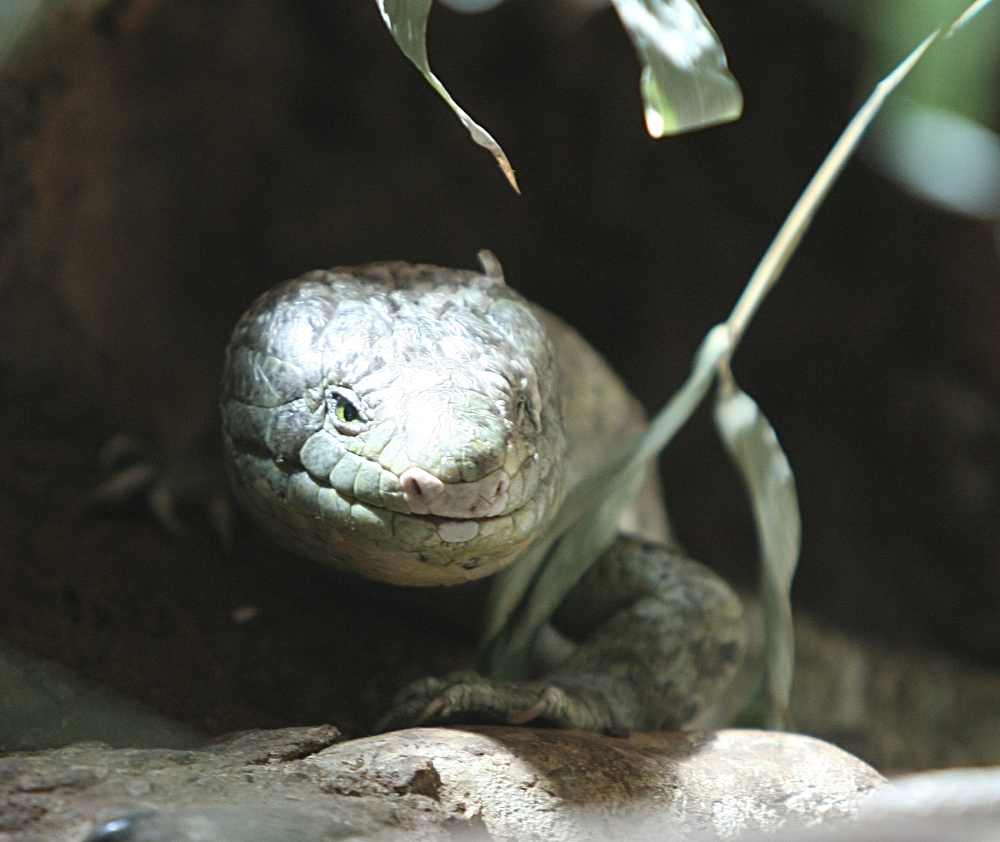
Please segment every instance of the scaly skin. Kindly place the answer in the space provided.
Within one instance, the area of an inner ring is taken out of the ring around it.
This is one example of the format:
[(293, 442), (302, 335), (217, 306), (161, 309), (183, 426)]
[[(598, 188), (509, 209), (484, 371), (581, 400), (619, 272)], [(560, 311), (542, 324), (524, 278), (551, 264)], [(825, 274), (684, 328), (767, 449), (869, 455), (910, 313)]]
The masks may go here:
[[(643, 426), (641, 409), (603, 360), (573, 331), (508, 288), (493, 255), (482, 253), (484, 273), (393, 263), (309, 273), (263, 295), (239, 321), (227, 351), (222, 396), (223, 434), (231, 477), (238, 497), (279, 540), (321, 561), (398, 585), (453, 585), (486, 576), (513, 560), (537, 537), (554, 514), (567, 489), (594, 470)], [(576, 587), (554, 620), (580, 647), (543, 680), (503, 684), (467, 674), (417, 682), (402, 693), (379, 727), (450, 721), (539, 721), (571, 728), (645, 730), (685, 724), (714, 702), (738, 666), (744, 644), (742, 609), (734, 593), (707, 569), (678, 555), (670, 540), (654, 479), (621, 521), (624, 531), (665, 542), (658, 546), (622, 536)]]
[(456, 584), (491, 573), (515, 557), (550, 518), (562, 494), (561, 472), (565, 447), (556, 388), (554, 352), (542, 325), (522, 299), (502, 283), (472, 272), (443, 272), (435, 268), (382, 263), (350, 272), (311, 273), (265, 294), (237, 326), (227, 354), (222, 403), (226, 447), (239, 496), (296, 549), (377, 579), (403, 585)]

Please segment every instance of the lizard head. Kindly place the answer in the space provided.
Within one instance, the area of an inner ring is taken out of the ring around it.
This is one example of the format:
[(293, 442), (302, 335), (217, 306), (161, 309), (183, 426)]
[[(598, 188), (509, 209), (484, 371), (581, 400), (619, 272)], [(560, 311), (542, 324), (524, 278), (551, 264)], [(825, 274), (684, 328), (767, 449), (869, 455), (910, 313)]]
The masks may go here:
[(562, 496), (562, 457), (565, 449), (553, 348), (530, 305), (504, 283), (496, 259), (484, 254), (484, 273), (391, 262), (309, 273), (267, 292), (241, 317), (227, 349), (221, 404), (227, 463), (237, 496), (279, 540), (310, 556), (390, 583), (419, 585), (452, 584), (493, 573), (523, 550), (548, 522)]

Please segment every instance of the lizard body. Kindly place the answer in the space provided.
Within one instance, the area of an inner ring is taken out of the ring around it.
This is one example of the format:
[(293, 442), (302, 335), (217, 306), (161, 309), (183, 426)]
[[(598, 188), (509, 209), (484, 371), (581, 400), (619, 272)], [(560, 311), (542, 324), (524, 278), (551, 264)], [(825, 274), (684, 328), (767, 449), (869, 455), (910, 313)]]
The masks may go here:
[[(544, 530), (568, 488), (601, 466), (643, 428), (643, 409), (601, 357), (569, 327), (509, 289), (493, 255), (482, 253), (483, 273), (393, 262), (306, 274), (263, 295), (239, 321), (227, 351), (221, 403), (228, 466), (237, 496), (278, 539), (306, 555), (395, 585), (453, 585), (487, 576), (514, 560)], [(531, 682), (493, 682), (468, 673), (417, 682), (400, 695), (383, 728), (428, 721), (542, 721), (570, 727), (644, 729), (684, 725), (712, 703), (730, 680), (743, 650), (742, 608), (732, 591), (706, 568), (682, 557), (672, 544), (654, 477), (622, 517), (623, 536), (587, 573), (559, 610), (554, 624), (581, 645), (548, 676)]]

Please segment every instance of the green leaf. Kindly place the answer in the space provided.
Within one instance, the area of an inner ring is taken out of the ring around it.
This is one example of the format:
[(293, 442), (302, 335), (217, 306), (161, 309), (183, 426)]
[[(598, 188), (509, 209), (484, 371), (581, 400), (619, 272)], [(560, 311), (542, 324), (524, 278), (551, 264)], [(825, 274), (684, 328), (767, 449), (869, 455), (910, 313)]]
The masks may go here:
[(417, 67), (428, 82), (446, 102), (469, 132), (474, 142), (490, 151), (494, 155), (507, 179), (516, 192), (520, 193), (513, 169), (505, 153), (491, 135), (474, 121), (457, 103), (430, 69), (426, 46), (426, 31), (432, 0), (376, 0), (380, 11), (393, 37), (404, 54)]
[[(779, 230), (726, 321), (709, 331), (699, 349), (691, 375), (625, 454), (611, 461), (609, 466), (572, 490), (549, 528), (519, 559), (494, 579), (480, 654), (480, 670), (494, 678), (515, 679), (523, 676), (538, 632), (573, 586), (613, 540), (618, 517), (639, 483), (643, 472), (695, 411), (719, 372), (730, 379), (729, 360), (763, 300), (776, 283), (824, 199), (882, 104), (939, 35), (935, 30), (877, 87), (838, 139)], [(764, 558), (764, 598), (774, 639), (769, 639), (769, 695), (780, 703), (786, 697), (791, 675), (791, 636), (786, 594), (797, 556), (788, 550), (799, 541), (797, 505), (786, 497), (795, 491), (789, 470), (787, 478), (777, 483), (780, 448), (767, 443), (774, 432), (755, 406), (749, 433), (729, 417), (750, 400), (746, 395), (721, 411), (736, 450), (751, 468), (755, 458), (768, 467), (746, 476), (756, 510), (760, 500), (775, 498), (758, 522)], [(782, 522), (792, 531), (779, 536)]]
[(720, 325), (708, 333), (699, 349), (691, 375), (644, 432), (605, 469), (584, 480), (570, 492), (551, 526), (513, 565), (495, 577), (489, 604), (480, 661), (481, 670), (496, 679), (516, 679), (524, 676), (536, 636), (566, 595), (615, 538), (619, 516), (638, 490), (649, 465), (695, 411), (714, 380), (717, 364), (731, 352), (727, 327)]
[(755, 402), (737, 386), (728, 369), (724, 369), (715, 409), (716, 426), (730, 456), (738, 468), (751, 502), (759, 542), (761, 563), (761, 598), (766, 629), (767, 648), (766, 661), (767, 687), (770, 704), (768, 728), (780, 728), (790, 724), (788, 709), (794, 663), (794, 644), (790, 590), (798, 560), (801, 542), (801, 521), (793, 473), (772, 427)]
[(948, 28), (944, 38), (958, 37), (948, 49), (933, 49), (907, 79), (894, 103), (877, 120), (867, 149), (869, 162), (913, 195), (954, 212), (988, 221), (1000, 218), (1000, 136), (996, 131), (1000, 117), (1000, 86), (989, 83), (1000, 75), (1000, 6), (981, 0), (966, 8), (967, 0), (882, 0), (878, 3), (841, 0), (810, 0), (830, 15), (857, 29), (864, 39), (861, 70), (862, 78), (877, 79), (905, 48), (932, 27), (957, 18)]
[(941, 33), (936, 30), (928, 36), (886, 77), (880, 82), (846, 127), (802, 193), (759, 263), (727, 320), (736, 347), (750, 321), (769, 291), (777, 281), (811, 223), (823, 201), (889, 94), (899, 85)]
[[(644, 105), (646, 126), (651, 136), (658, 138), (735, 120), (742, 114), (743, 96), (738, 84), (730, 72), (722, 45), (704, 14), (694, 0), (613, 0), (618, 15), (634, 44), (643, 66), (640, 84)], [(476, 143), (486, 148), (494, 155), (513, 188), (520, 193), (511, 163), (498, 143), (459, 106), (430, 69), (426, 46), (426, 31), (432, 0), (376, 0), (383, 18), (400, 48), (457, 115)]]
[(742, 114), (743, 96), (737, 81), (730, 72), (722, 45), (707, 18), (694, 0), (612, 0), (617, 12), (634, 45), (643, 65), (640, 86), (645, 108), (645, 119), (648, 132), (654, 139), (735, 120)]

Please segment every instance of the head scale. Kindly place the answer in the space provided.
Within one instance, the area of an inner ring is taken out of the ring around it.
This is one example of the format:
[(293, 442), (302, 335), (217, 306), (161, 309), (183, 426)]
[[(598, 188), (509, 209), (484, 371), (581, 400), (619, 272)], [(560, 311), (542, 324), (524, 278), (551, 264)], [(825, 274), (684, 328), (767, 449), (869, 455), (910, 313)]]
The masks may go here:
[(561, 461), (565, 446), (559, 409), (557, 373), (552, 346), (530, 305), (504, 283), (497, 261), (486, 253), (483, 273), (390, 262), (307, 274), (265, 293), (240, 319), (227, 350), (221, 405), (229, 469), (237, 494), (278, 538), (304, 553), (375, 578), (402, 584), (450, 584), (489, 574), (514, 558), (538, 533), (554, 512), (562, 493)]

